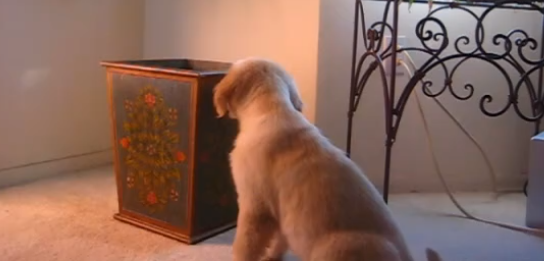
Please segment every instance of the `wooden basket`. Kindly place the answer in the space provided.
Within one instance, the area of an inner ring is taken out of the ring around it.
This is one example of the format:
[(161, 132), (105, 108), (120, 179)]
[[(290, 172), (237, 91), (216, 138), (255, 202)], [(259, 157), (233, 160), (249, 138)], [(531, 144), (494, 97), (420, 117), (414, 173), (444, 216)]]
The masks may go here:
[(224, 76), (230, 64), (226, 63), (185, 59), (174, 60), (151, 60), (104, 62), (100, 64), (107, 68), (107, 78), (113, 134), (115, 171), (118, 195), (119, 211), (114, 218), (178, 240), (188, 244), (192, 244), (234, 227), (238, 211), (235, 188), (231, 177), (228, 157), (237, 131), (237, 124), (233, 119), (217, 118), (212, 102), (213, 88)]

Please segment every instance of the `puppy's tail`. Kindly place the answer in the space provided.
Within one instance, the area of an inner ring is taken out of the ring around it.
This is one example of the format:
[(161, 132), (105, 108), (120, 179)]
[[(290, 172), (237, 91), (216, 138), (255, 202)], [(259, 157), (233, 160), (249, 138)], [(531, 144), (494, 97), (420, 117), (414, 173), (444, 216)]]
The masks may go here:
[(427, 248), (426, 251), (427, 260), (430, 261), (442, 261), (441, 257), (439, 256), (437, 252), (429, 248)]

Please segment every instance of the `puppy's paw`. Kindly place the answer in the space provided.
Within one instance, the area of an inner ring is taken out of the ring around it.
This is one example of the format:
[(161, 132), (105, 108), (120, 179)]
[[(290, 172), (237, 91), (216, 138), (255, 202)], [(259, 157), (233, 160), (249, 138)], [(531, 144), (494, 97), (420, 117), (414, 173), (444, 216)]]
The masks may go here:
[(260, 261), (282, 261), (285, 259), (283, 258), (284, 254), (282, 253), (277, 252), (273, 251), (270, 247), (267, 247), (266, 252), (264, 256)]
[(261, 261), (282, 261), (284, 260), (283, 257), (265, 257), (260, 260)]
[(428, 248), (427, 247), (426, 252), (427, 260), (430, 261), (442, 261), (441, 257), (439, 255), (435, 250)]
[(271, 251), (269, 250), (271, 249), (267, 249), (267, 253), (265, 255), (260, 261), (283, 261), (284, 259), (284, 254), (279, 253), (275, 253)]

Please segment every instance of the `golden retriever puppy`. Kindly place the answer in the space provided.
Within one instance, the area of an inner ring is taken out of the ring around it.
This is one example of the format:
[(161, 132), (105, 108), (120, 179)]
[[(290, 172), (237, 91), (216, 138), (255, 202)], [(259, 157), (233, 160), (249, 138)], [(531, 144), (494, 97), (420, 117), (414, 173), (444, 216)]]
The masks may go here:
[(239, 121), (239, 131), (230, 159), (232, 173), (238, 195), (239, 213), (233, 249), (233, 261), (281, 260), (288, 249), (304, 261), (413, 261), (408, 248), (387, 206), (376, 189), (357, 166), (327, 139), (301, 113), (303, 105), (293, 79), (283, 68), (271, 61), (255, 58), (248, 58), (234, 63), (227, 74), (214, 90), (214, 104), (219, 118), (226, 115)]

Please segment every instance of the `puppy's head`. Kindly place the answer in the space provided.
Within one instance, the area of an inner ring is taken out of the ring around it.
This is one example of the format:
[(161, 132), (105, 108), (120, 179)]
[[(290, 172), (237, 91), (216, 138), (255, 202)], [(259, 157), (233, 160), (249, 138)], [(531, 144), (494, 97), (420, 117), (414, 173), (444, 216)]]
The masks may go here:
[(228, 114), (232, 118), (236, 118), (240, 109), (248, 105), (252, 102), (263, 102), (274, 99), (289, 101), (284, 105), (293, 107), (301, 113), (303, 105), (301, 98), (298, 92), (293, 78), (279, 65), (271, 61), (258, 58), (247, 58), (234, 63), (225, 76), (215, 87), (213, 100), (218, 117), (222, 117)]

